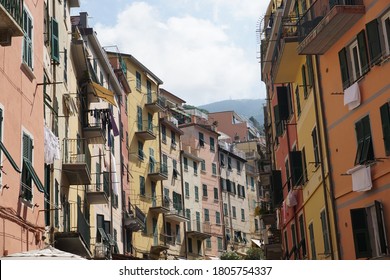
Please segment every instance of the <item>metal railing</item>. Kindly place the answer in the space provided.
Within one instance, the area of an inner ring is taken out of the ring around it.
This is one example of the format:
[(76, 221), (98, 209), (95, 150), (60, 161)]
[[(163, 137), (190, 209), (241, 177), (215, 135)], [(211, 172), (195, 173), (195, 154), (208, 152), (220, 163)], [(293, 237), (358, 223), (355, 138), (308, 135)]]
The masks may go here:
[(299, 20), (298, 24), (299, 28), (298, 27), (299, 40), (302, 41), (319, 23), (330, 11), (333, 7), (339, 5), (348, 6), (352, 6), (363, 5), (363, 0), (316, 0), (308, 9)]
[(156, 104), (164, 108), (166, 103), (166, 98), (163, 97), (159, 95), (155, 92), (147, 92), (146, 97), (146, 104)]
[(92, 174), (92, 182), (91, 184), (87, 186), (87, 192), (101, 192), (103, 191), (107, 196), (108, 197), (110, 193), (109, 190), (109, 179), (108, 177), (110, 173), (108, 172), (102, 172), (98, 174)]
[(89, 249), (91, 237), (90, 234), (90, 226), (88, 221), (81, 209), (81, 205), (77, 203), (69, 203), (66, 207), (63, 212), (68, 214), (68, 224), (72, 226), (68, 227), (64, 227), (64, 232), (78, 232)]
[(194, 219), (196, 220), (191, 220), (187, 222), (187, 231), (195, 231), (203, 233), (210, 233), (211, 231), (211, 225), (210, 223), (206, 223), (200, 220), (198, 220)]
[(64, 139), (63, 140), (63, 153), (62, 157), (64, 165), (65, 164), (80, 164), (85, 163), (88, 168), (89, 173), (91, 169), (91, 155), (88, 147), (88, 143), (86, 139), (82, 138), (76, 139), (70, 139), (66, 138)]
[(158, 162), (154, 162), (153, 161), (149, 162), (149, 174), (157, 174), (155, 173), (166, 175), (164, 176), (168, 176), (168, 169), (167, 164)]
[(102, 130), (103, 134), (104, 136), (105, 134), (107, 125), (109, 124), (110, 120), (111, 119), (107, 118), (107, 114), (106, 114), (108, 109), (98, 109), (94, 110), (85, 110), (84, 112), (83, 125), (84, 128), (97, 128)]
[(23, 15), (24, 1), (22, 0), (0, 0), (0, 3), (7, 11), (17, 23), (21, 28), (23, 25)]
[(138, 132), (144, 132), (146, 131), (154, 135), (155, 135), (157, 131), (157, 127), (153, 125), (153, 123), (149, 121), (141, 121), (143, 122), (138, 122), (137, 125)]

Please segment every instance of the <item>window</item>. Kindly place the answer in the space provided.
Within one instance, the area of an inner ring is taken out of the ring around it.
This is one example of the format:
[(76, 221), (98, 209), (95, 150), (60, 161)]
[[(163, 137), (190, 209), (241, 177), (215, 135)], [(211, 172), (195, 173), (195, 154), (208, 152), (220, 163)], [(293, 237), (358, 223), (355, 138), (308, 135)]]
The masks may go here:
[(188, 198), (190, 197), (189, 187), (189, 183), (187, 182), (185, 182), (185, 197)]
[(206, 164), (204, 159), (202, 162), (201, 160), (201, 170), (202, 172), (206, 172)]
[(324, 245), (324, 253), (329, 253), (330, 251), (330, 243), (329, 238), (328, 225), (325, 210), (323, 210), (322, 212), (321, 210), (320, 217), (322, 226), (322, 230)]
[(124, 95), (125, 97), (125, 105), (124, 103), (125, 111), (126, 116), (128, 113), (128, 98), (126, 94)]
[(386, 54), (389, 55), (390, 55), (390, 12), (386, 12), (388, 13), (383, 17), (382, 18), (383, 34), (384, 39), (385, 37), (385, 42)]
[(307, 79), (306, 72), (306, 66), (304, 65), (302, 65), (301, 69), (303, 88), (304, 94), (304, 98), (307, 99), (308, 95)]
[(196, 186), (194, 187), (195, 195), (195, 201), (199, 201), (199, 193), (198, 186)]
[(316, 127), (312, 130), (311, 137), (312, 135), (312, 139), (314, 154), (314, 158), (315, 166), (318, 166), (320, 164), (319, 153), (319, 148), (317, 134)]
[(302, 250), (302, 255), (303, 257), (306, 256), (306, 247), (305, 234), (305, 230), (303, 216), (304, 215), (300, 215), (299, 218), (299, 223), (300, 237), (300, 241), (299, 245)]
[(298, 117), (299, 117), (301, 113), (300, 98), (299, 87), (297, 84), (295, 91), (296, 100), (297, 106), (297, 111)]
[(214, 187), (214, 200), (218, 200), (219, 198), (218, 192), (218, 188)]
[(232, 211), (233, 219), (236, 219), (236, 207), (234, 206), (232, 206)]
[(215, 176), (217, 175), (217, 167), (215, 163), (212, 163), (212, 175)]
[(377, 257), (388, 254), (388, 249), (383, 212), (383, 206), (379, 201), (375, 201), (372, 206), (365, 208), (350, 209), (352, 226), (356, 258), (368, 258)]
[(145, 185), (145, 178), (143, 176), (139, 176), (140, 184), (140, 194), (141, 196), (145, 196), (146, 192)]
[(228, 157), (228, 170), (232, 170), (232, 162), (230, 161), (232, 161), (230, 157)]
[(220, 156), (220, 166), (223, 167), (225, 166), (225, 161), (224, 154), (221, 153)]
[(256, 233), (259, 229), (259, 223), (257, 219), (254, 220), (255, 228)]
[(355, 160), (355, 165), (362, 164), (363, 164), (368, 161), (373, 160), (374, 160), (374, 155), (371, 135), (370, 122), (369, 116), (366, 116), (360, 120), (356, 123), (355, 122), (355, 127), (357, 143), (357, 150)]
[(280, 112), (279, 105), (275, 105), (273, 108), (274, 112), (275, 126), (275, 136), (278, 137), (282, 135), (283, 135), (284, 127), (283, 122), (280, 118)]
[(197, 175), (198, 173), (198, 163), (194, 161), (193, 163), (194, 175)]
[(293, 248), (296, 248), (297, 244), (296, 230), (295, 225), (296, 224), (291, 224), (291, 228), (290, 226), (292, 237), (292, 242)]
[[(23, 30), (24, 34), (23, 43), (23, 63), (25, 63), (32, 71), (33, 67), (33, 20), (30, 13), (28, 12), (26, 8), (24, 8), (23, 13)], [(58, 29), (58, 24), (57, 26), (57, 31)]]
[(164, 125), (161, 126), (162, 138), (162, 142), (165, 143), (166, 143), (166, 126)]
[(183, 160), (184, 162), (184, 170), (187, 171), (188, 171), (188, 160), (185, 156)]
[(236, 160), (237, 173), (240, 174), (241, 172), (241, 162), (238, 160)]
[(381, 120), (382, 124), (383, 139), (384, 143), (386, 156), (389, 156), (390, 154), (390, 103), (388, 102), (385, 103), (385, 104), (380, 107)]
[(140, 91), (141, 91), (141, 75), (137, 70), (136, 72), (136, 89)]
[(286, 179), (286, 183), (288, 190), (289, 192), (291, 187), (290, 180), (290, 174), (289, 163), (289, 159), (287, 158), (285, 162), (285, 167)]
[(204, 220), (205, 222), (209, 222), (210, 221), (209, 214), (209, 209), (204, 209)]
[(223, 206), (224, 216), (227, 216), (225, 217), (229, 216), (228, 213), (228, 205), (225, 203), (223, 203)]
[(153, 102), (152, 97), (152, 88), (151, 83), (148, 79), (147, 81), (147, 103), (149, 104)]
[(216, 224), (219, 225), (221, 224), (220, 212), (216, 211)]
[(143, 144), (141, 141), (138, 141), (138, 156), (139, 160), (143, 161), (144, 159)]
[(205, 143), (204, 138), (204, 134), (200, 132), (199, 133), (199, 143), (200, 147), (204, 147)]
[(287, 236), (287, 231), (288, 230), (284, 231), (284, 242), (285, 248), (284, 246), (285, 250), (285, 253), (287, 257), (285, 258), (288, 259), (289, 253), (288, 239)]
[(311, 254), (311, 258), (312, 260), (316, 260), (317, 256), (316, 255), (316, 250), (315, 245), (314, 232), (313, 223), (309, 224), (309, 234), (310, 240)]
[(142, 117), (142, 108), (139, 106), (137, 106), (137, 127), (139, 132), (143, 130)]
[(223, 249), (223, 241), (221, 237), (217, 237), (217, 239), (218, 251), (222, 251)]
[(368, 42), (367, 42), (369, 53), (371, 65), (375, 64), (382, 56), (381, 44), (380, 39), (379, 28), (379, 24), (378, 19), (375, 19), (370, 22), (366, 24), (367, 36)]
[(206, 247), (207, 249), (211, 249), (211, 237), (210, 237), (206, 239)]
[(313, 87), (314, 85), (314, 77), (313, 64), (311, 55), (307, 55), (306, 58), (306, 65), (308, 76), (309, 83), (308, 85), (309, 87)]
[(32, 138), (28, 135), (24, 133), (23, 134), (23, 158), (22, 179), (22, 195), (24, 199), (28, 201), (32, 201), (33, 194), (32, 193), (32, 179), (31, 172), (29, 172), (28, 165), (29, 163), (31, 166), (32, 160), (32, 156), (33, 142)]
[(64, 80), (64, 82), (67, 83), (68, 79), (67, 70), (68, 72), (68, 57), (67, 50), (68, 49), (64, 48), (64, 64), (63, 62), (64, 68), (63, 74)]
[(58, 63), (60, 62), (59, 51), (59, 32), (58, 23), (55, 18), (52, 18), (51, 21), (51, 56), (52, 60), (56, 63)]
[(178, 223), (175, 228), (176, 228), (176, 242), (178, 245), (181, 241), (180, 229), (180, 225)]
[(254, 184), (255, 186), (254, 181), (254, 177), (250, 177), (251, 190), (254, 191)]
[(168, 175), (168, 156), (165, 154), (163, 154), (162, 157), (162, 161), (161, 172), (166, 175)]
[(186, 209), (186, 217), (189, 221), (187, 223), (187, 230), (190, 231), (191, 231), (191, 211), (190, 209)]
[(203, 197), (207, 197), (208, 195), (207, 189), (207, 185), (205, 184), (204, 183), (202, 187), (203, 193)]
[(339, 60), (341, 75), (343, 87), (344, 89), (349, 87), (350, 86), (349, 73), (348, 65), (347, 54), (346, 48), (343, 48), (339, 53)]
[(213, 141), (215, 141), (213, 137), (210, 137), (210, 150), (214, 152), (215, 150), (215, 142)]
[(153, 115), (150, 113), (148, 113), (148, 131), (153, 132)]
[(304, 178), (302, 179), (304, 180), (303, 183), (307, 182), (308, 180), (307, 164), (306, 160), (305, 147), (303, 147), (302, 150), (302, 158), (303, 174)]
[(241, 221), (245, 221), (245, 210), (243, 209), (241, 209)]
[(176, 136), (174, 131), (171, 131), (171, 146), (172, 148), (176, 148)]

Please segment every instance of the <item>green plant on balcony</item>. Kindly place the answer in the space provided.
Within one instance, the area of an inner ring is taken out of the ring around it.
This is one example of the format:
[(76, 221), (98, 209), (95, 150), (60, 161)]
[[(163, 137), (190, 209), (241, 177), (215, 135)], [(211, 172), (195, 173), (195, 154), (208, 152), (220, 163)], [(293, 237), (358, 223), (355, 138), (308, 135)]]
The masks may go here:
[(230, 252), (225, 252), (221, 254), (220, 259), (223, 260), (240, 260), (243, 258), (234, 251), (228, 251)]

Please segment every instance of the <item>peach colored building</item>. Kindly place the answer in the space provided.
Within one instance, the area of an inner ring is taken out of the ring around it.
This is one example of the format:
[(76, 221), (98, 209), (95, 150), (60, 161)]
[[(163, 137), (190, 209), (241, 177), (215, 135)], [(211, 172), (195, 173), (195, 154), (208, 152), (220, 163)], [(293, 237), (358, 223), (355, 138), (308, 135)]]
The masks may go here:
[[(329, 142), (330, 165), (332, 169), (332, 178), (334, 182), (334, 195), (337, 218), (338, 234), (340, 238), (340, 259), (368, 259), (389, 257), (390, 195), (389, 185), (390, 179), (390, 85), (389, 81), (390, 65), (389, 61), (390, 49), (390, 1), (358, 0), (341, 2), (338, 6), (330, 5), (328, 1), (317, 1), (308, 8), (308, 14), (319, 19), (318, 25), (312, 25), (312, 30), (307, 30), (298, 49), (299, 53), (316, 55), (316, 64), (320, 72), (321, 97), (325, 114), (324, 122)], [(334, 32), (334, 26), (341, 27), (338, 32)], [(315, 9), (321, 5), (326, 9)], [(304, 21), (308, 21), (307, 16)]]
[(43, 246), (44, 220), (44, 188), (42, 183), (44, 179), (44, 160), (42, 156), (44, 152), (43, 78), (43, 50), (44, 37), (43, 20), (44, 6), (42, 1), (24, 0), (26, 1), (11, 1), (16, 9), (11, 9), (2, 1), (0, 5), (0, 131), (1, 148), (0, 153), (1, 166), (0, 189), (0, 237), (1, 256), (17, 252), (36, 249)]

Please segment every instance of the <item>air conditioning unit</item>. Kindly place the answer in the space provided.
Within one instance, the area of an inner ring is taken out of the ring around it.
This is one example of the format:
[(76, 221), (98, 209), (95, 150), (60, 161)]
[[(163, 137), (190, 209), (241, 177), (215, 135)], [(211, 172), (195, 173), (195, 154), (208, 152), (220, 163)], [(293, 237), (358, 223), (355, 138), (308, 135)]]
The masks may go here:
[(0, 30), (0, 45), (4, 47), (6, 46), (10, 46), (11, 45), (12, 35), (11, 37), (12, 32), (8, 30)]

